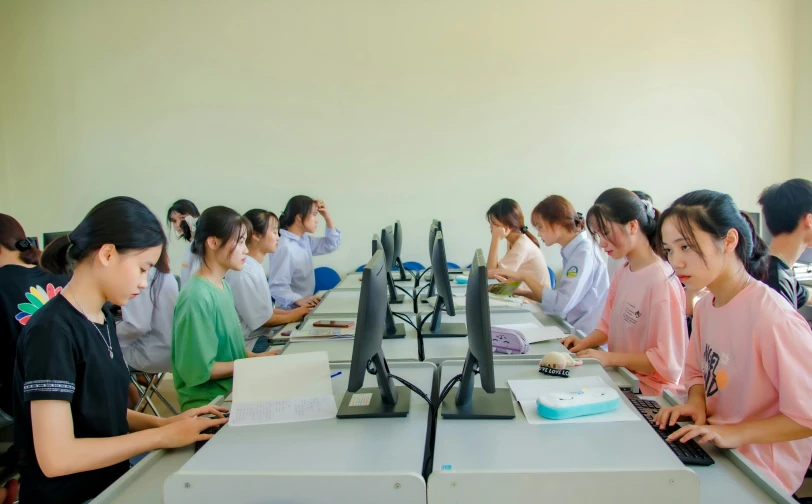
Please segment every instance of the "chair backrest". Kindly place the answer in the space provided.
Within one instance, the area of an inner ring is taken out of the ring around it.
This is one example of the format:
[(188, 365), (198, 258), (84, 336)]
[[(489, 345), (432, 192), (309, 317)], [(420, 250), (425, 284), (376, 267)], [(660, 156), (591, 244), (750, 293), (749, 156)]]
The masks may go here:
[(330, 290), (336, 287), (340, 282), (340, 276), (336, 271), (328, 267), (319, 267), (314, 269), (315, 281), (315, 288), (314, 293), (324, 290)]
[(365, 266), (366, 265), (361, 265), (354, 271), (358, 273), (362, 273)]
[(556, 278), (555, 274), (552, 269), (548, 266), (548, 270), (551, 282), (551, 289), (555, 290), (556, 286)]
[(447, 262), (448, 269), (461, 269), (460, 266), (456, 264), (451, 262)]
[(425, 269), (425, 268), (421, 263), (413, 261), (408, 261), (403, 263), (403, 265), (404, 269), (414, 271), (421, 271)]

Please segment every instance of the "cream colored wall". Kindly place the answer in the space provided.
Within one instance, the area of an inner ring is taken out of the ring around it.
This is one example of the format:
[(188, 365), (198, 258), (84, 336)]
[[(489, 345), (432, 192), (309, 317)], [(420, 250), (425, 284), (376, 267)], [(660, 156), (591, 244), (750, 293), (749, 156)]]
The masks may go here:
[(812, 0), (797, 0), (797, 11), (795, 19), (795, 50), (796, 54), (795, 67), (795, 111), (793, 132), (794, 136), (794, 155), (793, 176), (812, 179)]
[[(760, 189), (791, 174), (795, 3), (791, 0), (638, 0), (512, 1), (466, 0), (387, 2), (368, 0), (320, 1), (90, 1), (39, 2), (4, 0), (0, 9), (6, 64), (0, 110), (9, 178), (8, 210), (21, 219), (30, 234), (71, 228), (93, 204), (107, 197), (125, 193), (145, 201), (161, 219), (172, 200), (186, 196), (202, 207), (223, 203), (242, 211), (261, 206), (280, 212), (287, 198), (299, 192), (326, 199), (345, 237), (340, 251), (317, 262), (346, 272), (368, 258), (371, 233), (400, 218), (405, 230), (404, 258), (427, 262), (427, 229), (432, 217), (442, 218), (447, 233), (449, 260), (467, 265), (476, 247), (488, 248), (489, 238), (484, 212), (499, 197), (517, 198), (527, 213), (544, 196), (560, 192), (584, 211), (602, 190), (616, 185), (649, 191), (660, 207), (688, 190), (704, 187), (731, 192), (744, 208), (753, 208)], [(173, 240), (173, 264), (178, 267), (181, 245)], [(554, 266), (559, 263), (557, 248), (545, 251)]]

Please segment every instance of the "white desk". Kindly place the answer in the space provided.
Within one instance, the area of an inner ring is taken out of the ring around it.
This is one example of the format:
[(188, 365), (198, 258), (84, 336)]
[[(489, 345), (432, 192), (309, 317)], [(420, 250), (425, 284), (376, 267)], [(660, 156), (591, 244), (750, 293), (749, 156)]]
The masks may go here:
[[(330, 362), (351, 362), (354, 340), (339, 340), (337, 341), (297, 342), (290, 342), (284, 349), (284, 354), (292, 354), (319, 351), (327, 351)], [(395, 317), (395, 324), (401, 323), (405, 326), (406, 334), (405, 338), (384, 339), (382, 345), (385, 356), (388, 362), (407, 361), (418, 361), (417, 338), (417, 333), (412, 327)], [(313, 323), (320, 319), (311, 316), (305, 321), (303, 329), (313, 329)], [(329, 320), (356, 321), (356, 316), (335, 316)]]
[[(300, 503), (346, 502), (376, 504), (383, 502), (399, 504), (426, 504), (426, 486), (422, 475), (429, 422), (429, 407), (420, 397), (411, 393), (410, 414), (406, 418), (346, 420), (333, 419), (310, 422), (234, 428), (225, 426), (193, 457), (193, 448), (157, 451), (119, 479), (96, 503), (164, 503), (168, 504), (212, 502), (229, 503), (291, 502)], [(425, 391), (432, 391), (436, 368), (431, 363), (392, 363), (389, 369)], [(345, 364), (333, 364), (330, 368), (343, 374), (333, 380), (333, 391), (338, 404), (346, 391), (350, 368)], [(376, 377), (366, 374), (364, 387), (376, 386)]]
[[(468, 351), (468, 341), (466, 337), (423, 337), (425, 361), (433, 362), (438, 364), (445, 360), (454, 359), (464, 359)], [(564, 346), (557, 340), (553, 340), (531, 344), (529, 353), (516, 355), (494, 354), (494, 359), (533, 359), (540, 360), (543, 355), (552, 351), (567, 352)], [(532, 313), (523, 310), (515, 311), (495, 311), (490, 314), (491, 325), (528, 323), (542, 325)], [(453, 318), (443, 314), (443, 322), (454, 323), (465, 323), (466, 317), (465, 312), (458, 312)], [(424, 325), (431, 323), (429, 318)], [(548, 320), (553, 323), (552, 319)]]
[[(345, 276), (339, 284), (335, 288), (335, 290), (360, 290), (361, 284), (362, 273), (358, 272), (354, 272)], [(395, 285), (411, 290), (415, 283), (415, 279), (407, 271), (406, 280), (400, 280), (399, 273), (393, 270), (392, 274)]]
[[(327, 315), (353, 315), (357, 314), (360, 297), (360, 290), (332, 290), (327, 293), (317, 307), (310, 314), (311, 317), (323, 317)], [(414, 314), (413, 300), (406, 296), (403, 303), (396, 303), (390, 304), (392, 311), (407, 314)]]
[[(786, 504), (793, 502), (770, 498), (762, 488), (762, 478), (750, 478), (716, 450), (709, 450), (718, 463), (708, 468), (685, 467), (645, 421), (584, 424), (530, 425), (514, 399), (516, 418), (512, 420), (444, 420), (438, 417), (433, 467), (428, 484), (428, 504), (450, 503), (529, 502), (538, 500), (542, 496), (553, 496), (558, 504), (597, 502), (614, 504), (655, 503), (749, 504), (779, 502)], [(534, 361), (495, 361), (496, 386), (506, 388), (508, 379), (559, 379), (541, 375)], [(594, 362), (571, 370), (571, 376), (598, 375), (608, 384), (612, 383), (608, 375)], [(446, 361), (441, 366), (440, 387), (462, 369), (462, 361)]]

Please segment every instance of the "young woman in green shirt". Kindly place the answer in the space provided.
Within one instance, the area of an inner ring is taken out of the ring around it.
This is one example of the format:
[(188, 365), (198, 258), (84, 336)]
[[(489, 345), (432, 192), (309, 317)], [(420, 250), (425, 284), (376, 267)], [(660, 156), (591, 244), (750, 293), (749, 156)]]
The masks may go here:
[(234, 210), (221, 206), (206, 209), (199, 218), (191, 249), (201, 262), (200, 270), (190, 278), (181, 290), (174, 313), (172, 355), (172, 368), (175, 387), (183, 411), (206, 404), (219, 395), (227, 396), (231, 391), (235, 360), (250, 357), (276, 355), (278, 350), (257, 354), (245, 349), (243, 335), (230, 287), (223, 279), (229, 270), (242, 270), (247, 255), (246, 238), (252, 231), (250, 222)]

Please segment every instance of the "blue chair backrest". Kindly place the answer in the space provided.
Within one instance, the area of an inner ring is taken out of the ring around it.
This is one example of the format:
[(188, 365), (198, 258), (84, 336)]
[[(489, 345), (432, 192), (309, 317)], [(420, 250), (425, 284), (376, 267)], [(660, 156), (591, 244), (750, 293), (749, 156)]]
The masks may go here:
[(354, 271), (358, 273), (363, 272), (363, 270), (365, 267), (365, 265), (361, 265)]
[(461, 269), (459, 265), (456, 264), (451, 262), (447, 262), (447, 265), (448, 269)]
[(552, 269), (548, 266), (548, 270), (551, 282), (551, 289), (555, 290), (556, 286), (556, 278), (555, 274)]
[(340, 276), (336, 271), (328, 267), (319, 267), (314, 269), (315, 279), (315, 289), (314, 293), (324, 290), (330, 290), (336, 287), (340, 282)]
[[(421, 263), (413, 261), (408, 261), (403, 263), (403, 265), (404, 269), (414, 271), (421, 271), (425, 269), (425, 268)], [(393, 270), (397, 269), (397, 265), (393, 266)]]

